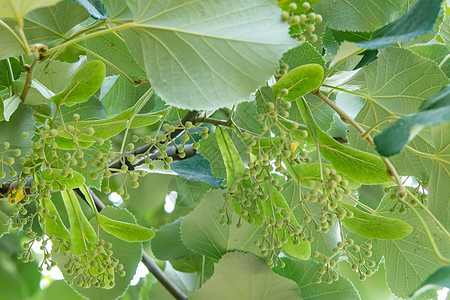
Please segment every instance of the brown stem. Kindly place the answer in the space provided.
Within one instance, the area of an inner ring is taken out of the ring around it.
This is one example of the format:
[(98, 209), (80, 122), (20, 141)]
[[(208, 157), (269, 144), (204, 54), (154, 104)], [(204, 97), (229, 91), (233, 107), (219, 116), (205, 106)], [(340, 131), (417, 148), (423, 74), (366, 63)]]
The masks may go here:
[(26, 65), (27, 73), (25, 84), (21, 93), (20, 98), (24, 102), (26, 98), (30, 89), (31, 89), (31, 83), (34, 71), (39, 61), (39, 54), (36, 54), (36, 56), (31, 66)]

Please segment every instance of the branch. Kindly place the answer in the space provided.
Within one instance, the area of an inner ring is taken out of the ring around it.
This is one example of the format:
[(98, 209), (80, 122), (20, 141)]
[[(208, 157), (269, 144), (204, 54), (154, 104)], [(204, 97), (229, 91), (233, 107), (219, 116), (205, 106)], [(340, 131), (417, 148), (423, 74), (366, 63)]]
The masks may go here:
[[(144, 251), (142, 253), (142, 261), (152, 275), (156, 277), (156, 278), (167, 290), (175, 299), (180, 300), (187, 300), (188, 298), (167, 276), (158, 266), (150, 256)], [(101, 211), (105, 206), (105, 205), (90, 188), (87, 188), (96, 206), (98, 211)], [(75, 191), (81, 198), (85, 199), (84, 195), (79, 189), (75, 189)]]
[(25, 84), (21, 93), (20, 98), (24, 102), (26, 98), (30, 89), (31, 89), (31, 84), (34, 71), (39, 61), (39, 54), (36, 54), (36, 56), (31, 66), (25, 65), (27, 74)]
[[(131, 171), (133, 168), (133, 164), (130, 163), (126, 157), (127, 155), (131, 154), (137, 156), (137, 155), (146, 153), (154, 144), (153, 143), (149, 143), (145, 145), (137, 148), (131, 151), (126, 152), (124, 158), (120, 160), (121, 156), (117, 156), (113, 159), (111, 161), (109, 168), (116, 169), (121, 169), (121, 165), (122, 166), (124, 162), (129, 168)], [(185, 124), (186, 122), (191, 121), (192, 122), (196, 117), (198, 113), (197, 111), (188, 111), (181, 121), (181, 124)], [(184, 130), (185, 129), (178, 129), (176, 130), (170, 134), (170, 138), (172, 139), (176, 139)]]

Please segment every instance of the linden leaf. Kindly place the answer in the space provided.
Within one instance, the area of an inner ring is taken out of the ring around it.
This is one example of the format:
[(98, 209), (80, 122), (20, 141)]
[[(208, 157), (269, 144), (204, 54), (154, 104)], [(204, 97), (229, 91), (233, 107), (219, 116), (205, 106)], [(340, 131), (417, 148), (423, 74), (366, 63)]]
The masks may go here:
[(64, 104), (69, 107), (79, 103), (86, 102), (100, 87), (106, 74), (106, 68), (103, 62), (99, 61), (93, 61), (89, 62), (78, 70), (71, 79), (69, 83), (64, 90), (49, 99), (58, 105)]

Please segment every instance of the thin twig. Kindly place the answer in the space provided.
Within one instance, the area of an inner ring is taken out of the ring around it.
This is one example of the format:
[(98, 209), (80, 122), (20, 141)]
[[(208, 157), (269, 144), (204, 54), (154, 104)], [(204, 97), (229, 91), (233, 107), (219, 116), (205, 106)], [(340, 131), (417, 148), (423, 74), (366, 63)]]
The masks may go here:
[(33, 76), (34, 71), (39, 61), (39, 54), (37, 53), (33, 62), (30, 67), (26, 65), (27, 73), (25, 84), (21, 93), (20, 98), (24, 102), (26, 98), (30, 89), (31, 89), (31, 84)]
[[(167, 276), (158, 266), (148, 254), (144, 250), (142, 253), (142, 261), (152, 275), (156, 277), (156, 278), (167, 290), (170, 294), (174, 296), (175, 299), (180, 300), (187, 300), (188, 298)], [(92, 199), (93, 199), (98, 211), (101, 211), (106, 206), (89, 187), (88, 190), (91, 195)], [(76, 193), (85, 199), (84, 195), (79, 189), (75, 189)]]

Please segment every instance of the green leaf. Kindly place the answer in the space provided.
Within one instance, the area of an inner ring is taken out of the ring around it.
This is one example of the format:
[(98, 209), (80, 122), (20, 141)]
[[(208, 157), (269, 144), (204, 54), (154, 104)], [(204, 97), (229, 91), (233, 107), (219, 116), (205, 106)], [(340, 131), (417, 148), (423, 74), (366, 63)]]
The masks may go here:
[(440, 36), (447, 47), (449, 50), (450, 48), (450, 15), (447, 14), (444, 18), (440, 26), (439, 31), (439, 36)]
[(450, 149), (449, 145), (450, 137), (450, 123), (448, 122), (432, 129), (433, 137), (436, 149), (434, 155), (433, 165), (428, 186), (428, 192), (429, 190), (428, 199), (429, 209), (438, 220), (442, 223), (445, 228), (450, 228), (450, 219), (449, 215), (450, 207), (450, 202), (447, 200), (450, 199), (450, 185), (446, 183), (450, 182)]
[(2, 26), (0, 26), (0, 34), (2, 41), (2, 47), (0, 47), (0, 59), (6, 59), (10, 57), (18, 56), (24, 53), (24, 52), (17, 40), (12, 33)]
[(435, 272), (426, 279), (418, 290), (416, 290), (412, 296), (413, 299), (424, 292), (429, 289), (436, 289), (449, 288), (450, 286), (450, 266), (444, 266)]
[[(85, 183), (85, 179), (83, 175), (76, 171), (73, 171), (71, 177), (63, 177), (63, 169), (47, 169), (42, 171), (42, 178), (48, 183), (52, 183), (52, 190), (56, 191), (61, 189), (61, 185), (64, 184), (67, 189), (73, 189), (77, 188), (81, 186)], [(46, 170), (51, 170), (52, 173), (50, 174), (47, 173)]]
[(137, 79), (146, 77), (145, 73), (130, 52), (122, 37), (121, 37), (116, 33), (111, 33), (88, 39), (82, 44), (77, 45), (79, 48), (87, 53), (88, 57), (92, 57), (95, 59), (99, 59), (105, 63), (107, 67), (106, 75), (117, 74), (122, 74), (127, 76), (128, 78)]
[(104, 4), (99, 0), (73, 0), (76, 2), (84, 6), (91, 16), (96, 19), (106, 19), (107, 17), (108, 12)]
[(220, 178), (227, 178), (227, 173), (225, 165), (223, 159), (216, 159), (221, 156), (221, 152), (217, 140), (216, 132), (208, 135), (208, 139), (201, 139), (199, 143), (200, 143), (200, 147), (197, 152), (207, 159), (210, 163), (213, 176)]
[(204, 158), (199, 154), (198, 154), (190, 158), (173, 162), (170, 166), (172, 171), (176, 172), (179, 176), (193, 181), (201, 181), (211, 185), (219, 189), (221, 183), (224, 179), (215, 177), (212, 174), (210, 165), (208, 160)]
[[(406, 49), (394, 48), (389, 48), (379, 52), (378, 59), (360, 70), (356, 76), (348, 83), (365, 86), (364, 91), (360, 95), (366, 99), (366, 103), (355, 119), (363, 128), (368, 129), (389, 117), (397, 117), (416, 112), (424, 100), (438, 93), (444, 86), (448, 84), (448, 80), (443, 72), (439, 69), (435, 63), (416, 54)], [(430, 130), (424, 130), (412, 140), (408, 147), (398, 155), (392, 157), (391, 160), (400, 175), (411, 175), (423, 180), (428, 180), (432, 164), (431, 159), (418, 155), (418, 151), (424, 153), (434, 153), (434, 148), (431, 142)], [(360, 133), (350, 128), (348, 138), (351, 146), (364, 151), (373, 151), (372, 147), (360, 137)], [(385, 121), (382, 125), (375, 127), (375, 134), (390, 125)]]
[[(308, 183), (311, 181), (321, 182), (321, 175), (320, 173), (321, 169), (319, 163), (308, 163), (306, 164), (298, 164), (293, 167), (287, 164), (286, 165), (287, 169), (289, 173), (295, 181), (305, 187), (308, 187)], [(353, 189), (358, 187), (362, 184), (350, 178), (344, 174), (337, 172), (343, 179), (348, 181), (348, 188)], [(322, 170), (325, 170), (327, 168), (332, 169), (334, 166), (327, 164), (322, 164)]]
[(234, 252), (226, 254), (215, 266), (215, 270), (213, 275), (200, 289), (195, 291), (190, 295), (190, 299), (195, 300), (201, 300), (214, 299), (218, 300), (233, 299), (240, 299), (257, 300), (261, 299), (270, 300), (277, 300), (282, 299), (287, 300), (302, 299), (298, 286), (292, 281), (276, 274), (265, 264), (256, 257), (247, 253)]
[(45, 198), (41, 198), (41, 206), (49, 210), (49, 214), (44, 214), (45, 223), (43, 226), (41, 223), (41, 227), (44, 226), (46, 234), (50, 236), (54, 236), (61, 239), (65, 239), (67, 241), (71, 241), (71, 237), (69, 232), (65, 226), (52, 200)]
[(156, 231), (156, 234), (154, 238), (151, 243), (152, 251), (156, 258), (163, 260), (178, 260), (187, 257), (193, 253), (192, 251), (188, 249), (181, 239), (181, 224), (184, 219), (184, 216), (171, 223), (166, 224)]
[(272, 86), (275, 95), (280, 95), (283, 89), (286, 89), (290, 92), (286, 95), (282, 98), (287, 101), (292, 101), (297, 99), (303, 96), (309, 92), (318, 89), (322, 81), (323, 73), (323, 69), (321, 65), (317, 64), (308, 64), (306, 65), (302, 65), (292, 70), (286, 75), (280, 78), (275, 85)]
[(217, 127), (216, 134), (216, 140), (220, 150), (226, 169), (227, 186), (230, 187), (234, 184), (237, 176), (242, 176), (244, 173), (245, 167), (237, 150), (232, 140), (226, 131), (221, 128), (222, 127)]
[(3, 100), (3, 116), (5, 121), (9, 121), (11, 116), (16, 110), (21, 102), (22, 101), (18, 95), (13, 95), (13, 96), (7, 99)]
[(365, 213), (354, 207), (348, 204), (342, 202), (339, 204), (347, 210), (353, 212), (353, 217), (351, 218), (346, 217), (341, 221), (343, 225), (351, 231), (363, 237), (379, 239), (385, 239), (389, 240), (394, 239), (401, 239), (409, 234), (414, 230), (411, 226), (403, 221), (396, 219), (383, 217), (383, 216), (372, 215)]
[(60, 2), (53, 6), (43, 7), (32, 11), (25, 16), (25, 26), (24, 31), (29, 44), (34, 43), (44, 43), (48, 45), (69, 37), (71, 29), (88, 18), (89, 15), (84, 7), (72, 1), (65, 1)]
[[(4, 178), (0, 178), (0, 184), (6, 182), (13, 180), (15, 177), (10, 175), (10, 170), (14, 170), (20, 173), (22, 169), (22, 165), (19, 161), (20, 157), (26, 156), (32, 147), (32, 133), (26, 138), (21, 137), (23, 132), (34, 132), (35, 121), (33, 115), (33, 110), (28, 106), (21, 103), (14, 114), (13, 114), (8, 122), (4, 121), (0, 121), (0, 145), (7, 141), (10, 145), (10, 150), (5, 153), (5, 156), (9, 157), (13, 156), (15, 160), (14, 164), (9, 167), (2, 163), (0, 163), (6, 175)], [(18, 149), (21, 151), (21, 155), (17, 157), (12, 154), (11, 149)]]
[(368, 49), (377, 49), (386, 47), (392, 44), (403, 42), (410, 41), (424, 34), (434, 32), (434, 25), (438, 16), (442, 4), (442, 0), (418, 0), (416, 4), (404, 15), (386, 26), (375, 32), (372, 39), (368, 41), (356, 42), (360, 47)]
[(384, 130), (381, 134), (377, 135), (374, 139), (378, 152), (384, 156), (390, 156), (399, 153), (408, 142), (425, 126), (437, 125), (450, 120), (450, 105), (448, 106), (420, 112), (406, 116), (397, 121), (390, 127)]
[[(236, 250), (243, 251), (249, 251), (256, 254), (260, 253), (259, 248), (254, 245), (254, 241), (261, 239), (261, 234), (257, 227), (241, 221), (239, 216), (235, 214), (230, 206), (225, 206), (225, 201), (223, 197), (223, 191), (217, 190), (213, 190), (208, 193), (191, 213), (182, 221), (181, 228), (181, 237), (184, 243), (189, 249), (217, 260), (228, 251)], [(226, 217), (219, 214), (219, 210), (226, 207), (226, 212), (232, 221), (232, 225), (221, 224), (221, 220)], [(236, 228), (238, 223), (242, 224), (242, 228)]]
[(23, 18), (28, 12), (41, 7), (50, 6), (55, 5), (62, 0), (44, 0), (40, 1), (28, 0), (16, 0), (18, 1), (0, 0), (0, 18), (9, 18), (14, 19), (19, 22), (19, 26), (23, 27)]
[(70, 83), (66, 86), (64, 90), (52, 97), (51, 100), (58, 105), (64, 104), (69, 107), (79, 103), (86, 102), (100, 87), (105, 76), (105, 65), (100, 61), (91, 61), (86, 64), (75, 73), (71, 79)]
[(107, 217), (99, 213), (97, 216), (98, 223), (103, 230), (108, 233), (122, 240), (129, 242), (137, 242), (146, 241), (151, 239), (155, 236), (155, 232), (151, 229), (135, 224), (114, 220)]
[(256, 102), (252, 101), (253, 102), (243, 102), (238, 104), (233, 115), (233, 120), (235, 124), (241, 128), (249, 131), (256, 134), (262, 134), (262, 123), (257, 119), (258, 113)]
[[(150, 89), (150, 85), (147, 83), (142, 84), (138, 86), (133, 85), (127, 80), (122, 76), (109, 76), (111, 77), (106, 77), (100, 91), (100, 96), (99, 98), (105, 109), (108, 115), (113, 115), (118, 114), (129, 108), (134, 106), (136, 102), (136, 99), (138, 99)], [(154, 94), (153, 98), (157, 97)]]
[(331, 285), (324, 282), (317, 284), (316, 280), (319, 276), (318, 270), (322, 265), (311, 260), (303, 261), (296, 260), (286, 257), (284, 257), (280, 260), (286, 264), (284, 268), (277, 266), (273, 269), (275, 273), (292, 280), (299, 286), (301, 293), (302, 299), (307, 300), (329, 300), (331, 296), (335, 300), (359, 300), (360, 298), (357, 291), (347, 279), (341, 277), (338, 281), (333, 282)]
[[(124, 277), (120, 277), (117, 273), (114, 280), (116, 285), (110, 289), (97, 288), (93, 285), (89, 288), (84, 288), (74, 284), (72, 287), (78, 294), (89, 299), (117, 299), (122, 296), (130, 284), (130, 282), (135, 273), (142, 256), (142, 243), (130, 243), (117, 238), (107, 233), (100, 228), (99, 234), (99, 238), (105, 240), (106, 243), (110, 242), (112, 245), (113, 257), (117, 258), (124, 267), (123, 269), (126, 273)], [(136, 223), (136, 219), (134, 217), (128, 210), (107, 206), (102, 210), (102, 214), (109, 218), (129, 223)], [(60, 253), (56, 254), (52, 252), (52, 257), (56, 260), (57, 264), (60, 268), (65, 280), (74, 277), (67, 274), (67, 270), (63, 266), (67, 263), (69, 258)], [(91, 221), (91, 223), (94, 228), (99, 227), (94, 216)]]
[(388, 0), (370, 1), (348, 0), (322, 0), (314, 5), (314, 10), (323, 16), (327, 23), (327, 26), (333, 29), (347, 31), (373, 31), (398, 18), (401, 14), (405, 12), (405, 7), (409, 0), (400, 0), (393, 2)]
[(271, 0), (258, 1), (248, 0), (241, 1), (225, 0), (216, 1), (208, 0), (189, 2), (170, 2), (158, 1), (156, 5), (148, 5), (146, 0), (127, 1), (137, 27), (123, 31), (126, 42), (132, 53), (142, 61), (151, 83), (155, 90), (168, 104), (187, 109), (213, 109), (232, 105), (247, 100), (250, 94), (268, 79), (272, 74), (282, 53), (297, 44), (288, 35), (288, 25), (281, 22), (278, 9)]
[(97, 235), (94, 229), (84, 214), (79, 203), (76, 195), (73, 190), (67, 190), (65, 191), (61, 191), (62, 198), (69, 218), (71, 241), (71, 253), (75, 255), (80, 255), (85, 253), (89, 242), (97, 243)]
[(450, 49), (442, 44), (435, 44), (420, 44), (407, 48), (415, 53), (421, 56), (429, 59), (435, 62), (441, 69), (445, 73), (447, 77), (450, 77), (450, 60), (446, 58)]
[(309, 43), (302, 43), (301, 45), (289, 50), (285, 52), (280, 60), (282, 64), (286, 64), (288, 66), (288, 70), (290, 71), (297, 67), (301, 65), (312, 64), (318, 64), (325, 68), (325, 62), (322, 56), (316, 49), (316, 48)]

